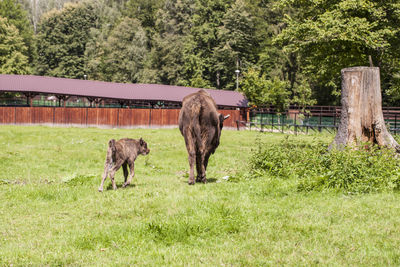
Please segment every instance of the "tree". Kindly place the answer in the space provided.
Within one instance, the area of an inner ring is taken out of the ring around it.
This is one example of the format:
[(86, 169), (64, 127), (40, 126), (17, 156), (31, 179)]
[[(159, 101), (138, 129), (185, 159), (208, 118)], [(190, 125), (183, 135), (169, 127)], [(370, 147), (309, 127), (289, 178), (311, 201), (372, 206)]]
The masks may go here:
[(58, 77), (75, 78), (83, 79), (84, 75), (84, 56), (86, 44), (88, 42), (91, 28), (95, 28), (96, 17), (93, 6), (87, 3), (75, 4), (65, 4), (63, 10), (53, 10), (45, 15), (38, 26), (37, 45), (38, 49), (37, 74), (42, 75), (46, 75)]
[(244, 93), (250, 104), (259, 107), (261, 107), (269, 105), (274, 106), (278, 112), (282, 112), (286, 110), (289, 106), (290, 100), (290, 92), (288, 89), (288, 82), (282, 81), (277, 77), (270, 80), (266, 79), (266, 75), (264, 74), (261, 75), (259, 70), (251, 68), (244, 74), (244, 77), (241, 83), (240, 90)]
[(254, 106), (261, 106), (266, 104), (268, 100), (267, 95), (265, 91), (265, 84), (266, 80), (265, 75), (260, 76), (260, 71), (253, 68), (250, 68), (244, 75), (244, 77), (240, 84), (240, 90), (246, 97), (249, 101), (249, 105)]
[(125, 7), (122, 11), (123, 15), (132, 18), (134, 18), (140, 21), (142, 27), (150, 31), (154, 29), (156, 24), (158, 10), (164, 5), (165, 0), (127, 0)]
[(212, 58), (212, 71), (216, 73), (217, 77), (216, 87), (233, 90), (235, 89), (235, 70), (239, 67), (239, 63), (243, 69), (256, 63), (256, 57), (257, 45), (255, 37), (255, 27), (253, 19), (247, 11), (243, 0), (236, 0), (223, 16), (222, 21), (222, 25), (217, 32), (220, 42), (218, 46), (213, 49)]
[(8, 23), (8, 19), (0, 17), (0, 73), (5, 74), (30, 74), (31, 70), (29, 66), (28, 58), (25, 54), (27, 49), (23, 41), (23, 39), (19, 34), (18, 29), (13, 25)]
[(342, 105), (341, 120), (337, 134), (333, 142), (330, 147), (341, 148), (345, 146), (355, 146), (364, 145), (365, 143), (376, 144), (380, 146), (392, 148), (400, 153), (400, 146), (390, 134), (387, 129), (383, 118), (379, 68), (375, 67), (355, 67), (353, 68), (347, 68), (342, 70), (342, 88), (341, 101)]
[(315, 105), (317, 103), (315, 99), (313, 98), (312, 94), (312, 90), (308, 82), (305, 78), (302, 78), (298, 83), (297, 81), (293, 87), (293, 97), (291, 101), (291, 104), (293, 104), (299, 107), (301, 111), (302, 112), (306, 112), (306, 107), (309, 106)]
[(114, 2), (110, 5), (109, 0), (97, 0), (93, 2), (94, 13), (98, 15), (95, 22), (95, 27), (90, 28), (88, 41), (85, 48), (84, 57), (85, 65), (84, 70), (86, 74), (90, 79), (99, 80), (107, 80), (105, 71), (106, 67), (105, 56), (106, 56), (105, 45), (107, 40), (114, 28), (118, 26), (122, 18), (119, 5)]
[(392, 72), (398, 72), (399, 64), (393, 64), (391, 58), (400, 56), (399, 51), (400, 38), (398, 26), (400, 18), (397, 14), (400, 12), (400, 5), (395, 1), (359, 0), (337, 0), (333, 1), (327, 0), (316, 1), (286, 0), (278, 2), (281, 8), (290, 7), (302, 11), (286, 17), (287, 27), (276, 37), (276, 42), (283, 46), (286, 51), (298, 54), (302, 72), (309, 78), (314, 91), (320, 96), (317, 102), (325, 104), (335, 104), (339, 97), (340, 79), (339, 73), (342, 68), (363, 65), (370, 65), (370, 56), (373, 64), (381, 67), (384, 80), (389, 84), (393, 81)]
[(195, 0), (194, 8), (190, 23), (191, 23), (190, 33), (185, 44), (184, 55), (184, 66), (183, 71), (186, 85), (197, 86), (199, 83), (213, 88), (217, 87), (217, 73), (214, 67), (213, 50), (220, 45), (221, 41), (218, 32), (219, 28), (223, 25), (222, 20), (229, 7), (233, 1), (225, 0), (219, 0), (215, 1), (207, 0)]
[(185, 81), (183, 75), (184, 57), (183, 53), (188, 34), (190, 30), (190, 18), (194, 7), (193, 0), (166, 0), (163, 8), (158, 11), (155, 30), (157, 30), (153, 37), (151, 54), (149, 58), (148, 64), (145, 68), (144, 73), (153, 75), (151, 76), (143, 77), (145, 81), (166, 84), (184, 85)]
[(33, 28), (29, 21), (27, 12), (24, 10), (22, 5), (15, 0), (0, 0), (0, 17), (7, 18), (8, 24), (14, 25), (19, 31), (19, 36), (21, 36), (25, 47), (27, 48), (21, 53), (28, 58), (29, 63), (32, 63), (34, 61), (36, 53), (33, 36)]
[(37, 29), (37, 26), (43, 14), (44, 14), (54, 9), (59, 10), (63, 8), (64, 4), (69, 2), (73, 2), (73, 0), (30, 0), (29, 3), (25, 2), (27, 6), (25, 8), (28, 10), (30, 17), (31, 22), (33, 25), (35, 33)]
[(148, 52), (147, 47), (147, 39), (146, 34), (139, 21), (137, 20), (125, 17), (121, 22), (111, 33), (104, 46), (104, 54), (105, 52), (104, 60), (105, 66), (103, 75), (107, 81), (120, 82), (130, 82), (135, 83), (140, 81), (143, 69), (143, 63)]

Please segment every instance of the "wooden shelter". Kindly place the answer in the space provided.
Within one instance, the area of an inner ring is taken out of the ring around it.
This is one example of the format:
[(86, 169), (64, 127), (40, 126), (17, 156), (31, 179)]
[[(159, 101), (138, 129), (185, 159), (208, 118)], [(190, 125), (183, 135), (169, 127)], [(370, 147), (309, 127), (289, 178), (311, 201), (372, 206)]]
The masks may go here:
[[(1, 75), (0, 76), (0, 95), (18, 94), (25, 100), (16, 103), (4, 101), (0, 108), (0, 124), (39, 124), (89, 126), (128, 127), (173, 127), (177, 125), (179, 111), (183, 97), (200, 89), (198, 88), (152, 84), (139, 84), (117, 83), (49, 77), (29, 75)], [(247, 100), (241, 93), (233, 91), (206, 89), (215, 100), (221, 113), (226, 115), (230, 114), (231, 118), (225, 123), (227, 127), (239, 127), (237, 121), (245, 121), (247, 117)], [(42, 104), (38, 99), (52, 99), (54, 105)]]

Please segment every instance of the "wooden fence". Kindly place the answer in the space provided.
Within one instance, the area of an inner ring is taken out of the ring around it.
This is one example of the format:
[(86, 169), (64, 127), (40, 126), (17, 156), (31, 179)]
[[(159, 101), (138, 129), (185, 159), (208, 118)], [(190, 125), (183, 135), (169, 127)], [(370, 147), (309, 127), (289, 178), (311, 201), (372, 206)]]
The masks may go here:
[[(132, 128), (133, 127), (177, 127), (178, 123), (179, 109), (138, 109), (104, 108), (74, 108), (52, 107), (0, 107), (0, 124), (31, 124), (54, 125), (87, 126)], [(231, 115), (224, 123), (224, 127), (231, 128), (238, 128), (238, 121), (246, 121), (246, 115), (245, 110), (218, 110), (224, 115)]]

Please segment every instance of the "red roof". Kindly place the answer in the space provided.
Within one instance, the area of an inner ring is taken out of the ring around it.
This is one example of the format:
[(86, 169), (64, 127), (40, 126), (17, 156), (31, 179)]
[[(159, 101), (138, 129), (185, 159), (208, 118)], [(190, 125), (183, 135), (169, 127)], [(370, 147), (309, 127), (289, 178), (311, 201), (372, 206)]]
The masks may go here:
[[(161, 101), (166, 101), (181, 102), (183, 98), (187, 95), (200, 90), (199, 88), (153, 84), (138, 84), (120, 83), (86, 80), (59, 78), (42, 76), (26, 75), (16, 75), (0, 74), (0, 91), (11, 92), (28, 92), (50, 94), (56, 94), (76, 96), (106, 98), (115, 99), (138, 100)], [(204, 89), (209, 92), (219, 106), (242, 107), (247, 107), (248, 100), (240, 93), (233, 91), (222, 90)]]

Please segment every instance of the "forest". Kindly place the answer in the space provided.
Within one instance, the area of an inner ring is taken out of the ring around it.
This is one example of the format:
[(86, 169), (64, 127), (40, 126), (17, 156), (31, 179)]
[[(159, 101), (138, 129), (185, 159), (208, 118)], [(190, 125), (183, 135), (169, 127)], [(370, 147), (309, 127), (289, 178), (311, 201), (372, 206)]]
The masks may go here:
[(0, 0), (0, 74), (25, 74), (131, 83), (151, 83), (242, 91), (254, 106), (273, 105), (284, 110), (289, 104), (301, 106), (312, 105), (339, 105), (341, 84), (340, 73), (341, 69), (354, 66), (374, 66), (380, 68), (382, 91), (384, 106), (400, 105), (400, 2), (396, 0), (168, 0), (87, 0), (78, 1), (58, 0)]

